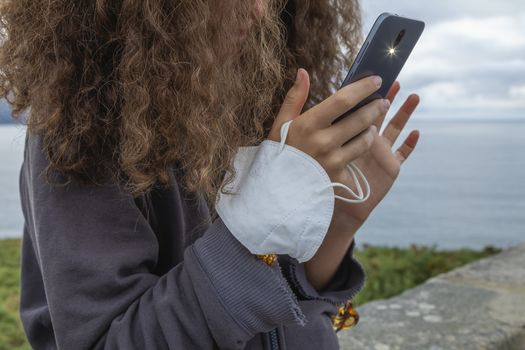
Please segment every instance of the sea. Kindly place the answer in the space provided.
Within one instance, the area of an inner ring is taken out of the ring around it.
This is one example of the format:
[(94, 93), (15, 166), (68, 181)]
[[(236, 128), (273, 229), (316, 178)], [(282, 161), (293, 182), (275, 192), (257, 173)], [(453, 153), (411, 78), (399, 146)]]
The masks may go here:
[[(366, 244), (405, 247), (415, 244), (433, 246), (438, 249), (449, 249), (466, 248), (480, 249), (486, 246), (494, 246), (504, 248), (525, 242), (525, 120), (438, 120), (423, 119), (411, 121), (394, 146), (396, 148), (409, 130), (416, 129), (420, 130), (420, 140), (415, 150), (402, 166), (400, 175), (391, 190), (370, 216), (355, 237), (358, 247)], [(23, 125), (0, 125), (0, 215), (0, 238), (21, 237), (24, 223), (19, 198), (19, 177), (23, 154), (25, 130)]]

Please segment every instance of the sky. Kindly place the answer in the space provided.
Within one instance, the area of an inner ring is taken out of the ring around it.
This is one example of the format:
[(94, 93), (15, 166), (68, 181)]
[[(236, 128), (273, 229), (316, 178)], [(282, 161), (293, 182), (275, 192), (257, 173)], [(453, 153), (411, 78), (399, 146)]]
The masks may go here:
[(496, 119), (500, 118), (525, 120), (525, 0), (505, 0), (499, 1), (477, 0), (446, 0), (434, 1), (412, 0), (360, 0), (364, 20), (363, 35), (367, 34), (377, 16), (383, 12), (388, 12), (411, 18), (422, 20), (427, 24), (424, 31), (398, 78), (401, 85), (401, 91), (397, 98), (393, 108), (398, 107), (410, 93), (417, 93), (422, 99), (414, 118), (451, 119)]

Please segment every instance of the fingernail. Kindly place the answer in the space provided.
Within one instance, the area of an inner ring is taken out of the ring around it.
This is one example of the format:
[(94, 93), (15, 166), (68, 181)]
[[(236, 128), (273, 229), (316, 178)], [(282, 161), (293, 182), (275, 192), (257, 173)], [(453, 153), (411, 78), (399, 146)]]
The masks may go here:
[(388, 110), (391, 104), (389, 99), (383, 99), (383, 103), (385, 107), (386, 110)]
[(379, 76), (374, 76), (373, 80), (377, 87), (379, 88), (382, 84), (382, 78)]

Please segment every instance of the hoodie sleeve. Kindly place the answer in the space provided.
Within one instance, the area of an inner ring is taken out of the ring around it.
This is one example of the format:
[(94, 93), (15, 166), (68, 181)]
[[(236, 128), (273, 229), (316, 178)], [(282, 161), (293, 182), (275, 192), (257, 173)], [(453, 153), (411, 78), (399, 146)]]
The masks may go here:
[(352, 299), (363, 288), (366, 278), (366, 274), (364, 269), (354, 256), (355, 242), (355, 238), (351, 244), (334, 275), (325, 287), (319, 291), (314, 288), (307, 278), (305, 268), (305, 263), (300, 263), (294, 258), (284, 255), (279, 256), (280, 263), (283, 268), (283, 274), (289, 282), (294, 292), (297, 296), (299, 300), (323, 300), (335, 304), (340, 304)]
[[(216, 219), (196, 242), (185, 249), (183, 261), (161, 276), (152, 273), (158, 258), (159, 244), (154, 232), (130, 196), (111, 183), (105, 183), (98, 186), (85, 186), (74, 182), (58, 187), (47, 184), (42, 172), (46, 164), (39, 138), (27, 138), (20, 185), (23, 212), (26, 219), (31, 246), (22, 256), (22, 265), (30, 264), (29, 259), (35, 259), (41, 274), (57, 349), (206, 349), (216, 347), (227, 349), (243, 349), (246, 343), (258, 333), (268, 331), (282, 324), (306, 324), (296, 297), (283, 277), (280, 264), (269, 266), (255, 258), (228, 230), (220, 218)], [(21, 317), (26, 330), (34, 310), (21, 307)], [(33, 348), (38, 349), (38, 334), (30, 338)], [(22, 293), (32, 294), (28, 286)]]

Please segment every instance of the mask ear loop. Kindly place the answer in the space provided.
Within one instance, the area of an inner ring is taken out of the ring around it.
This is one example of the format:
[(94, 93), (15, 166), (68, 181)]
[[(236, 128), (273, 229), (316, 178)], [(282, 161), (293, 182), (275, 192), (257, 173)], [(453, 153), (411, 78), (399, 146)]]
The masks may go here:
[[(346, 189), (356, 199), (351, 199), (343, 197), (338, 195), (334, 195), (335, 198), (342, 200), (349, 203), (361, 203), (365, 201), (369, 198), (371, 191), (370, 186), (365, 176), (359, 168), (351, 161), (347, 166), (347, 167), (352, 177), (353, 181), (356, 186), (357, 190), (357, 194), (350, 188), (344, 184), (338, 182), (334, 182), (329, 185), (333, 187), (340, 187)], [(284, 148), (286, 139), (290, 125), (293, 120), (285, 122), (281, 127), (280, 132), (280, 138), (279, 154)], [(356, 176), (356, 172), (364, 183), (366, 195), (364, 193), (357, 175)]]

